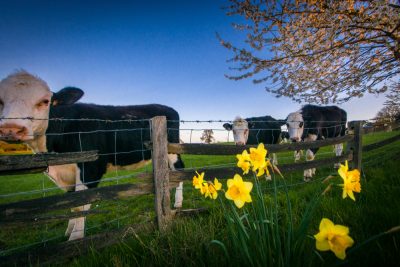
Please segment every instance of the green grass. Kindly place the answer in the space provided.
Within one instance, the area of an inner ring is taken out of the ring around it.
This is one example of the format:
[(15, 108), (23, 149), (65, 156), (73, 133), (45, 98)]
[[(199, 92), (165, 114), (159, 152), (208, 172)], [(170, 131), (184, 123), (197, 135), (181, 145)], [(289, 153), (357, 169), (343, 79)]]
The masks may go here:
[[(203, 199), (197, 191), (193, 189), (190, 183), (185, 183), (184, 208), (210, 206), (211, 214), (192, 218), (176, 218), (168, 233), (162, 234), (157, 231), (128, 236), (123, 243), (99, 251), (93, 251), (87, 255), (74, 259), (69, 263), (73, 266), (127, 266), (138, 265), (150, 266), (178, 265), (191, 266), (226, 265), (227, 261), (221, 248), (211, 241), (215, 239), (227, 242), (223, 213), (217, 202)], [(363, 154), (362, 193), (356, 194), (357, 202), (347, 199), (341, 200), (341, 188), (335, 187), (324, 197), (316, 210), (308, 230), (310, 236), (318, 232), (318, 224), (322, 217), (327, 217), (336, 223), (349, 226), (351, 234), (357, 245), (373, 236), (400, 224), (400, 166), (397, 161), (400, 156), (400, 141), (391, 145)], [(153, 197), (151, 195), (117, 201), (102, 201), (93, 205), (93, 209), (108, 210), (108, 214), (89, 216), (87, 220), (88, 234), (96, 233), (138, 222), (154, 219)], [(288, 189), (295, 224), (299, 222), (308, 204), (316, 192), (320, 192), (326, 187), (319, 181), (336, 172), (331, 167), (317, 168), (317, 175), (312, 183), (302, 183), (302, 172), (284, 174)], [(371, 242), (353, 253), (349, 253), (348, 263), (352, 265), (367, 266), (380, 265), (384, 262), (395, 264), (400, 262), (400, 235), (397, 233)], [(16, 229), (2, 227), (0, 231), (0, 250), (5, 250), (27, 244), (58, 237), (57, 241), (66, 239), (62, 235), (68, 222), (59, 222), (43, 225), (31, 226), (28, 231), (20, 231), (16, 234)], [(4, 181), (0, 191), (0, 195), (21, 191), (38, 190), (55, 186), (43, 175), (1, 177)], [(308, 238), (304, 245), (308, 248), (306, 253), (299, 258), (299, 265), (318, 266), (339, 263), (331, 252), (319, 253), (324, 262), (318, 257), (312, 237)], [(236, 160), (234, 156), (205, 156), (183, 155), (186, 167), (193, 168), (208, 166), (235, 164)], [(373, 133), (364, 136), (363, 143), (368, 144), (393, 136), (399, 132)], [(279, 206), (283, 212), (287, 208), (281, 179), (276, 178), (278, 188)], [(41, 197), (43, 193), (32, 195), (18, 195), (6, 199), (0, 198), (2, 203), (37, 197)], [(293, 152), (278, 153), (280, 164), (293, 162)], [(333, 156), (332, 147), (325, 147), (319, 151), (316, 159)], [(266, 202), (273, 192), (272, 183), (263, 181), (260, 183), (266, 191)], [(46, 195), (63, 193), (58, 189), (46, 193)], [(119, 170), (118, 175), (127, 175), (133, 172)], [(148, 166), (137, 171), (149, 171), (152, 169)], [(124, 181), (135, 182), (135, 178), (129, 178)], [(107, 182), (99, 185), (103, 186), (117, 182)], [(109, 177), (115, 176), (114, 172), (107, 175)], [(282, 221), (286, 220), (282, 212)], [(335, 177), (337, 184), (339, 179)]]

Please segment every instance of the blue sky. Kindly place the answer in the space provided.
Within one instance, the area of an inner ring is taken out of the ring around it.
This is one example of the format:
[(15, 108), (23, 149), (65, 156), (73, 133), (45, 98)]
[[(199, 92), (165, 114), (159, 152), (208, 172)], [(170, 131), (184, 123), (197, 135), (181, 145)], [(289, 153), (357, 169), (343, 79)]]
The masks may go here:
[[(0, 6), (2, 13), (0, 20), (0, 77), (3, 78), (13, 71), (22, 68), (44, 79), (54, 92), (65, 86), (75, 86), (85, 90), (85, 95), (81, 102), (115, 105), (158, 103), (168, 105), (176, 109), (183, 120), (231, 120), (238, 114), (244, 117), (270, 115), (278, 119), (285, 118), (288, 113), (299, 109), (300, 105), (284, 98), (277, 99), (272, 95), (266, 93), (262, 85), (255, 85), (248, 81), (231, 81), (223, 76), (229, 72), (229, 63), (225, 62), (233, 55), (220, 45), (215, 35), (216, 31), (223, 37), (234, 42), (240, 42), (240, 34), (233, 30), (230, 23), (240, 18), (227, 17), (221, 8), (229, 3), (224, 0), (123, 1), (69, 0), (46, 1), (42, 0), (2, 0)], [(348, 112), (349, 120), (372, 118), (381, 107), (385, 99), (381, 96), (369, 96), (351, 101), (341, 106)]]

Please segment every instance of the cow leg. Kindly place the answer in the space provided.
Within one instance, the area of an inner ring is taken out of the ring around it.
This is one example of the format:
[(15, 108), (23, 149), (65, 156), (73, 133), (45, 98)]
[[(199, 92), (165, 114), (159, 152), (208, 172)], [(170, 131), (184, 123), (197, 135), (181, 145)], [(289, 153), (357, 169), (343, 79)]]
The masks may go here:
[[(304, 170), (304, 181), (306, 181), (306, 182), (310, 181), (312, 177), (315, 173), (315, 168), (310, 168), (312, 169), (308, 169)], [(313, 152), (309, 149), (306, 152), (306, 161), (310, 161), (314, 160), (315, 156)]]
[[(315, 175), (316, 169), (314, 168), (310, 168), (312, 169), (304, 170), (304, 181), (310, 181), (313, 175)], [(315, 157), (315, 155), (313, 151), (309, 149), (306, 152), (306, 161), (313, 161)], [(317, 140), (318, 136), (313, 134), (309, 134), (304, 140), (307, 142), (313, 141)]]
[[(83, 238), (84, 237), (85, 223), (85, 217), (80, 217), (73, 220), (75, 220), (75, 221), (69, 240), (70, 241)], [(75, 191), (79, 191), (86, 190), (87, 186), (83, 184), (80, 178), (80, 170), (77, 166), (76, 177), (76, 182)], [(74, 209), (76, 211), (86, 211), (90, 209), (91, 205), (92, 204), (88, 204), (81, 206)]]
[(299, 161), (301, 158), (302, 150), (296, 150), (298, 151), (294, 151), (294, 154), (295, 162)]
[[(44, 173), (48, 178), (64, 191), (74, 191), (75, 189), (76, 180), (77, 164), (66, 164), (64, 165), (49, 166), (47, 172)], [(76, 219), (69, 219), (67, 230), (66, 228), (65, 236), (70, 236), (75, 225)]]
[[(343, 152), (343, 144), (336, 144), (335, 146), (334, 144), (334, 149), (336, 156), (341, 156)], [(340, 161), (339, 163), (335, 163), (334, 166), (334, 168), (339, 168), (340, 166)]]
[[(175, 192), (175, 199), (174, 208), (182, 208), (183, 198), (183, 182), (180, 182)], [(169, 166), (171, 170), (175, 170), (175, 163), (177, 163), (179, 159), (177, 154), (168, 154), (169, 164)]]
[(278, 159), (276, 153), (272, 153), (272, 156), (273, 160), (272, 161), (273, 165), (278, 165)]

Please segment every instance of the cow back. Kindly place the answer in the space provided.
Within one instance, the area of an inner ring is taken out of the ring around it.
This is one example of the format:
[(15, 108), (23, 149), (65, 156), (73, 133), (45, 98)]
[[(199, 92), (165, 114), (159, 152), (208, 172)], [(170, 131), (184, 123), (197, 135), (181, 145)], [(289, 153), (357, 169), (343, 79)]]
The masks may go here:
[(269, 144), (275, 144), (279, 142), (281, 130), (281, 124), (275, 119), (270, 116), (263, 116), (259, 117), (254, 117), (245, 119), (249, 124), (249, 135), (248, 139), (247, 144), (256, 144), (260, 143)]
[[(179, 143), (179, 115), (175, 110), (169, 107), (161, 105), (115, 106), (105, 106), (80, 103), (67, 106), (55, 107), (51, 109), (49, 125), (47, 132), (47, 148), (49, 152), (71, 152), (97, 150), (99, 154), (99, 159), (95, 161), (79, 165), (81, 169), (84, 182), (98, 181), (105, 172), (108, 164), (124, 166), (146, 160), (151, 159), (151, 152), (145, 145), (151, 141), (150, 118), (157, 116), (166, 116), (167, 120), (168, 136), (168, 142)], [(96, 182), (91, 186), (97, 186)]]
[(307, 137), (310, 134), (316, 135), (319, 137), (330, 138), (344, 135), (346, 130), (347, 117), (347, 113), (342, 109), (336, 106), (327, 106), (323, 107), (311, 105), (305, 105), (301, 110), (304, 122), (304, 127), (303, 138)]

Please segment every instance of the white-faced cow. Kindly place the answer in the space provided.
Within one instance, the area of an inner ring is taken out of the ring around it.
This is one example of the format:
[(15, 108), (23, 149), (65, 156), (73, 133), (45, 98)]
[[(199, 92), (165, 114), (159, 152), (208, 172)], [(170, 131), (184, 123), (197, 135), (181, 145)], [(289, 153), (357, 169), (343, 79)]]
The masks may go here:
[[(321, 140), (327, 138), (332, 138), (345, 135), (347, 119), (347, 113), (343, 110), (336, 106), (329, 106), (323, 107), (312, 105), (305, 105), (298, 111), (289, 114), (287, 118), (286, 123), (291, 140), (295, 142)], [(307, 149), (306, 156), (306, 160), (310, 161), (314, 159), (318, 148)], [(315, 172), (315, 169), (309, 169), (304, 171), (304, 180), (308, 182)], [(335, 152), (338, 157), (343, 153), (343, 144), (335, 145)]]
[[(228, 131), (232, 130), (235, 144), (238, 145), (255, 145), (259, 143), (270, 144), (277, 144), (281, 139), (281, 123), (277, 120), (269, 116), (263, 116), (259, 117), (254, 117), (243, 119), (239, 117), (236, 117), (232, 124), (226, 123), (222, 126)], [(277, 165), (277, 159), (275, 153), (273, 153), (273, 163)]]
[[(37, 152), (70, 152), (94, 150), (98, 150), (99, 157), (96, 161), (79, 164), (69, 164), (49, 167), (47, 174), (59, 187), (66, 191), (78, 191), (97, 186), (101, 177), (107, 172), (107, 166), (125, 166), (137, 163), (151, 158), (151, 152), (144, 147), (144, 143), (150, 141), (150, 123), (149, 119), (155, 116), (166, 116), (169, 142), (179, 143), (179, 115), (175, 110), (169, 107), (157, 104), (128, 106), (105, 106), (92, 104), (76, 103), (83, 95), (83, 90), (71, 87), (65, 88), (56, 93), (52, 93), (44, 81), (24, 71), (20, 71), (8, 76), (0, 82), (0, 139), (26, 142)], [(78, 239), (84, 237), (84, 217), (70, 220), (66, 233), (70, 240)], [(170, 155), (170, 168), (183, 168), (183, 163), (178, 155)], [(178, 208), (182, 203), (182, 183), (177, 190), (178, 194), (175, 204)], [(85, 210), (89, 209), (91, 205), (86, 205), (79, 208)]]

